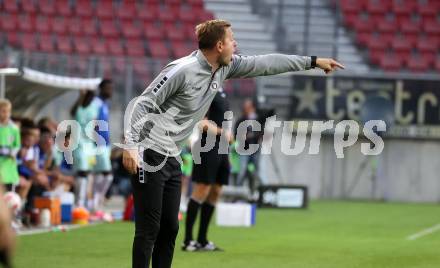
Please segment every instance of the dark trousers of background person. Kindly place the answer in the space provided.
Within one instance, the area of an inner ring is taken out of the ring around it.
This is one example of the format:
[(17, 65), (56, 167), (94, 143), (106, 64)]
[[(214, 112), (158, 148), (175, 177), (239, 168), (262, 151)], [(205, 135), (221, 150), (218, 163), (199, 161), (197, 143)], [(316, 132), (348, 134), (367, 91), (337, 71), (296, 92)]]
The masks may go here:
[[(174, 252), (175, 242), (179, 227), (178, 217), (181, 191), (181, 171), (180, 164), (175, 157), (168, 157), (164, 165), (159, 171), (153, 172), (149, 172), (139, 169), (138, 174), (132, 177), (132, 184), (134, 200), (135, 218), (135, 232), (132, 255), (132, 268), (149, 268), (150, 259), (152, 259), (152, 268), (167, 268), (171, 267)], [(152, 150), (145, 150), (143, 156), (144, 162), (151, 166), (159, 166), (166, 157)]]
[[(249, 191), (250, 190), (252, 194), (255, 190), (256, 178), (255, 174), (256, 176), (258, 173), (258, 164), (259, 156), (260, 152), (258, 151), (253, 154), (249, 155), (241, 155), (239, 156), (240, 160), (240, 171), (238, 175), (237, 184), (239, 186), (243, 186), (246, 180), (248, 180)], [(248, 170), (248, 166), (251, 162), (254, 166), (255, 170), (252, 172), (253, 174)]]

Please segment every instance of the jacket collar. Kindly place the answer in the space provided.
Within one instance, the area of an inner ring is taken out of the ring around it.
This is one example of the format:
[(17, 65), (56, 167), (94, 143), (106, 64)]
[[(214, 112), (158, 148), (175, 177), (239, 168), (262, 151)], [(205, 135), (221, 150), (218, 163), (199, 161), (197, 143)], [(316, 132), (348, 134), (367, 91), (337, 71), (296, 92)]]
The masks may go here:
[(204, 55), (200, 49), (196, 51), (196, 57), (203, 68), (210, 72), (212, 71), (212, 67), (209, 63)]

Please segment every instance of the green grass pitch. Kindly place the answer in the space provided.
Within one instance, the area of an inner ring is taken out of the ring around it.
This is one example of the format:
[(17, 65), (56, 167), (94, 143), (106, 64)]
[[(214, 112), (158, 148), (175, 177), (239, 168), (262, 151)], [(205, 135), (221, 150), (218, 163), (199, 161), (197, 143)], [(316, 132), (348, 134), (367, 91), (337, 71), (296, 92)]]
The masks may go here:
[[(257, 213), (257, 225), (251, 228), (221, 228), (212, 223), (209, 238), (225, 249), (225, 252), (203, 253), (182, 253), (180, 247), (183, 237), (183, 224), (179, 232), (173, 266), (179, 268), (209, 267), (248, 268), (271, 267), (280, 268), (305, 267), (346, 268), (363, 267), (394, 267), (398, 268), (415, 267), (440, 267), (440, 231), (424, 236), (412, 241), (406, 240), (408, 236), (440, 223), (440, 206), (421, 204), (393, 204), (358, 202), (316, 201), (311, 203), (308, 210), (281, 210), (259, 209)], [(49, 233), (20, 237), (15, 262), (17, 268), (63, 268), (67, 267), (78, 268), (129, 268), (131, 259), (131, 246), (134, 227), (132, 223), (114, 223), (73, 230), (63, 233)]]

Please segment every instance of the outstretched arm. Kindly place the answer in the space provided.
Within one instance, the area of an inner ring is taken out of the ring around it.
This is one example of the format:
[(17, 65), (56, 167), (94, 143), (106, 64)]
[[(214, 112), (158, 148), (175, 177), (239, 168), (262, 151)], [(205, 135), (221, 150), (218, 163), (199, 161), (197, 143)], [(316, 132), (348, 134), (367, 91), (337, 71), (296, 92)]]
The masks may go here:
[(265, 55), (251, 56), (234, 55), (231, 63), (229, 66), (229, 71), (226, 79), (233, 78), (247, 78), (251, 77), (273, 75), (287, 72), (307, 70), (317, 67), (324, 70), (327, 74), (339, 68), (344, 68), (343, 65), (332, 59), (303, 56), (279, 54), (269, 54)]

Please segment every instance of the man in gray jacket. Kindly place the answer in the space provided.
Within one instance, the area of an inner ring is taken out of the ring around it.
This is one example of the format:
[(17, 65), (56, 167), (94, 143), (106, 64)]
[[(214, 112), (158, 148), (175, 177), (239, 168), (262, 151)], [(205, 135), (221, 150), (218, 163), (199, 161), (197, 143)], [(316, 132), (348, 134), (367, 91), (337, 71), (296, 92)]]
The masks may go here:
[[(223, 20), (211, 20), (198, 25), (196, 29), (199, 49), (186, 57), (177, 60), (167, 65), (141, 95), (130, 103), (125, 115), (125, 135), (126, 141), (122, 164), (133, 174), (139, 174), (132, 177), (135, 211), (135, 235), (133, 245), (132, 268), (147, 268), (152, 258), (152, 268), (160, 268), (171, 267), (176, 237), (178, 232), (178, 215), (180, 199), (180, 180), (181, 174), (179, 157), (181, 146), (192, 132), (195, 125), (203, 119), (213, 99), (226, 79), (273, 75), (293, 71), (306, 70), (317, 67), (328, 73), (344, 66), (332, 59), (303, 56), (275, 54), (252, 56), (233, 55), (237, 45), (234, 38), (230, 23)], [(231, 138), (231, 133), (222, 133), (224, 137)]]

